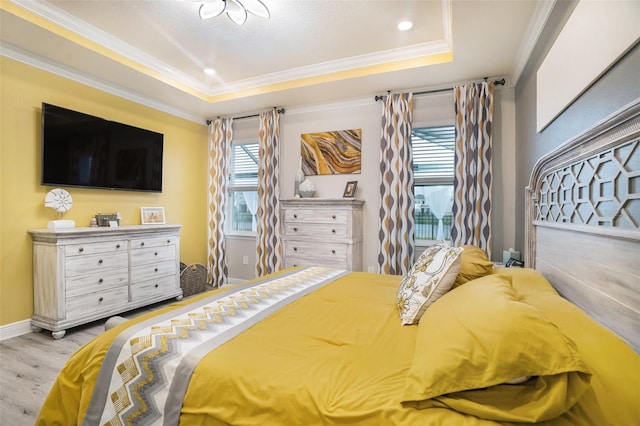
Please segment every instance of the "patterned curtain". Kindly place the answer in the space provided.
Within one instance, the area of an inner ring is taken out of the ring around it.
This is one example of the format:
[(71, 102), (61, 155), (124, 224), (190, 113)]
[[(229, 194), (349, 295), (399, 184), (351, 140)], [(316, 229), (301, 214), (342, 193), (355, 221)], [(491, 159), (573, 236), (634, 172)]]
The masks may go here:
[(472, 244), (484, 249), (490, 258), (492, 241), (491, 225), (492, 158), (493, 83), (485, 82), (454, 87), (456, 121), (455, 126), (455, 157), (453, 220), (451, 234), (454, 245)]
[(412, 93), (387, 95), (383, 108), (381, 124), (381, 144), (380, 173), (381, 177), (380, 192), (381, 197), (378, 264), (380, 272), (386, 274), (404, 275), (409, 272), (413, 262), (414, 252), (414, 211), (415, 207), (414, 196), (414, 182), (411, 139), (412, 125)]
[(228, 269), (226, 259), (226, 251), (224, 231), (230, 156), (233, 135), (232, 124), (233, 118), (218, 118), (209, 125), (209, 176), (208, 207), (208, 255), (207, 260), (208, 280), (214, 287), (218, 287), (226, 283), (228, 278)]
[(257, 257), (256, 274), (260, 276), (280, 270), (282, 258), (281, 228), (280, 223), (279, 183), (278, 179), (279, 171), (279, 112), (275, 109), (260, 114), (259, 145), (258, 191), (257, 232)]

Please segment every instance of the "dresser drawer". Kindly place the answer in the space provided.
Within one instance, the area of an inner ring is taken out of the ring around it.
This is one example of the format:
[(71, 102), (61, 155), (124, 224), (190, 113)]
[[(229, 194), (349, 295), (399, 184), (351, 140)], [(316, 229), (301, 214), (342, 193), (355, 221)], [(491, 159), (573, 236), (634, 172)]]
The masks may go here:
[(131, 279), (132, 283), (150, 280), (167, 275), (175, 275), (176, 269), (176, 265), (175, 261), (166, 261), (164, 262), (143, 264), (145, 265), (132, 266), (131, 271)]
[(335, 243), (335, 244), (328, 243), (330, 244), (296, 241), (289, 241), (285, 246), (285, 252), (286, 256), (313, 258), (316, 257), (326, 259), (342, 260), (347, 257), (347, 248), (346, 244)]
[(159, 246), (139, 249), (131, 251), (131, 266), (134, 267), (140, 265), (152, 263), (169, 262), (176, 262), (176, 247), (173, 245), (170, 246)]
[(159, 298), (163, 294), (177, 288), (176, 277), (174, 276), (165, 276), (160, 278), (138, 283), (133, 283), (131, 286), (131, 298), (133, 302), (139, 299), (152, 299), (158, 296)]
[(342, 240), (347, 238), (347, 229), (345, 225), (335, 224), (337, 225), (331, 225), (312, 223), (306, 223), (302, 224), (294, 223), (287, 223), (285, 226), (285, 236), (294, 236), (308, 238), (315, 238), (325, 240)]
[(125, 268), (111, 270), (99, 271), (88, 274), (69, 277), (66, 280), (66, 298), (71, 297), (92, 292), (98, 292), (115, 287), (128, 284), (128, 268), (124, 267)]
[(64, 250), (67, 257), (76, 256), (83, 256), (101, 253), (116, 252), (127, 252), (127, 240), (117, 240), (119, 241), (98, 242), (94, 243), (74, 244), (65, 246)]
[(66, 318), (70, 319), (82, 316), (95, 315), (97, 312), (114, 310), (126, 305), (129, 297), (129, 291), (128, 286), (122, 286), (102, 291), (71, 297), (66, 299)]
[(128, 256), (126, 251), (123, 252), (107, 253), (78, 256), (74, 256), (67, 259), (65, 273), (67, 279), (71, 277), (92, 273), (96, 273), (99, 271), (107, 271), (117, 269), (128, 268)]
[(349, 215), (348, 212), (341, 210), (315, 209), (287, 209), (285, 212), (285, 223), (293, 222), (324, 223), (347, 224)]
[(164, 237), (154, 237), (134, 239), (131, 240), (131, 248), (132, 250), (149, 248), (152, 247), (171, 246), (175, 246), (177, 241), (178, 241), (178, 237), (174, 236), (168, 236)]

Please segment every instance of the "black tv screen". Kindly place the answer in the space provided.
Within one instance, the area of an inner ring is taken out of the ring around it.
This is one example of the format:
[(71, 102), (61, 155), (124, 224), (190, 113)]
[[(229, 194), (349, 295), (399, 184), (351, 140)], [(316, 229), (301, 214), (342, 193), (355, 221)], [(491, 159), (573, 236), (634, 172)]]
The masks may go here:
[(108, 120), (56, 106), (42, 103), (42, 185), (158, 192), (162, 191), (163, 146), (163, 134)]

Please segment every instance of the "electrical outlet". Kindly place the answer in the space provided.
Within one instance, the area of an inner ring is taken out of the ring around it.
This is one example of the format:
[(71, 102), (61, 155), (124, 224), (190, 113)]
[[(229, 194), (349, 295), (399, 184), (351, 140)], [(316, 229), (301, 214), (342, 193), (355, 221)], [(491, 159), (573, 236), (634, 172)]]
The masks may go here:
[(369, 266), (368, 268), (368, 272), (370, 273), (374, 273), (374, 266)]
[(246, 256), (243, 256), (242, 263), (243, 261), (243, 265), (248, 265), (249, 260), (248, 256), (244, 255)]

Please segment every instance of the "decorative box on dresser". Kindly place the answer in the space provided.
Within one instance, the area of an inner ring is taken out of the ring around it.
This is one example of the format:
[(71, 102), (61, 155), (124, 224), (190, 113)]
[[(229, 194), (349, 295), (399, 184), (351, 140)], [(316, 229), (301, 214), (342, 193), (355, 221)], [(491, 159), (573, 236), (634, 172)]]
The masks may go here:
[(179, 225), (136, 225), (115, 227), (86, 227), (62, 229), (30, 229), (33, 242), (34, 313), (31, 322), (33, 328), (50, 330), (55, 339), (61, 339), (69, 328), (174, 297), (181, 299), (179, 256), (180, 248)]
[(281, 210), (283, 227), (284, 261), (284, 267), (301, 266), (323, 266), (358, 271), (362, 270), (363, 200), (346, 198), (341, 199), (301, 198), (281, 200)]

